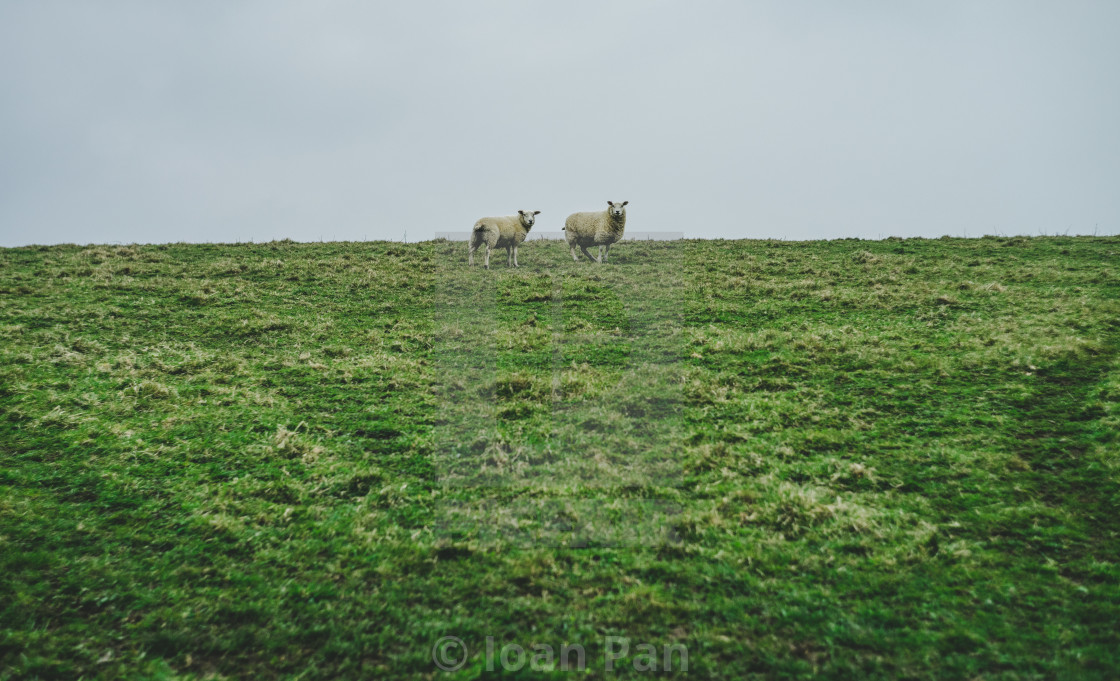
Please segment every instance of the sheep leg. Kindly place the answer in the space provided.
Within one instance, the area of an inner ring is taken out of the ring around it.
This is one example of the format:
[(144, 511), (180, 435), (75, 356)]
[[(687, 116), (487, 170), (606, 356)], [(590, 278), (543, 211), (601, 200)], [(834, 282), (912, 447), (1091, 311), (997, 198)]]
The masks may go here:
[(513, 254), (511, 246), (506, 246), (505, 248), (507, 252), (507, 267), (512, 267), (514, 262), (513, 259)]
[(578, 262), (579, 258), (576, 252), (576, 247), (573, 243), (570, 246), (570, 253), (574, 261)]
[(517, 261), (517, 255), (518, 249), (517, 245), (513, 245), (513, 266), (515, 267), (519, 267), (519, 265)]
[(607, 244), (605, 247), (605, 252), (603, 256), (603, 262), (607, 262), (607, 261), (609, 257), (609, 252), (611, 248), (611, 244)]
[(485, 269), (490, 270), (490, 259), (492, 248), (491, 244), (487, 244), (487, 248), (485, 258)]
[(588, 256), (588, 259), (592, 261), (599, 262), (598, 259), (589, 252), (586, 246), (581, 245), (580, 247), (584, 255)]

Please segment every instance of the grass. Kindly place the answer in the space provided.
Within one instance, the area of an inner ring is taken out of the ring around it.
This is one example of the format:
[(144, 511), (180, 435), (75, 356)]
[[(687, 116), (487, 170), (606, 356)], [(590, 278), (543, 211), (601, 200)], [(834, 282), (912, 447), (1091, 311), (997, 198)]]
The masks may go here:
[[(623, 243), (606, 266), (571, 262), (560, 243), (535, 242), (522, 250), (520, 270), (466, 268), (465, 245), (446, 242), (35, 247), (0, 250), (0, 679), (567, 678), (557, 660), (528, 664), (535, 646), (582, 645), (589, 677), (645, 678), (665, 645), (687, 648), (688, 671), (674, 663), (668, 677), (724, 678), (1113, 679), (1120, 670), (1120, 238), (989, 238), (810, 242), (710, 241)], [(470, 650), (462, 668), (446, 674), (432, 662), (433, 645), (450, 634)], [(500, 652), (514, 644), (527, 651), (521, 671), (501, 667)], [(605, 668), (618, 649), (609, 637), (627, 637), (629, 653)], [(642, 657), (639, 642), (656, 646), (657, 655)]]

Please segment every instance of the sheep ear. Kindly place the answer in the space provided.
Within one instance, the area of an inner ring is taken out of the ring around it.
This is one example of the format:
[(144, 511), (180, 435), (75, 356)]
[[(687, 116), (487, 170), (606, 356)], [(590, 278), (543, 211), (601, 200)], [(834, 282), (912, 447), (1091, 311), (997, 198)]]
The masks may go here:
[(537, 210), (539, 211), (536, 211), (532, 214), (536, 215), (541, 213), (541, 211)]
[(525, 214), (523, 210), (518, 210), (519, 215), (523, 215)]
[(614, 205), (613, 202), (608, 200), (608, 204), (609, 206), (613, 206)]
[(628, 204), (628, 201), (624, 201), (621, 205), (624, 207), (625, 206)]

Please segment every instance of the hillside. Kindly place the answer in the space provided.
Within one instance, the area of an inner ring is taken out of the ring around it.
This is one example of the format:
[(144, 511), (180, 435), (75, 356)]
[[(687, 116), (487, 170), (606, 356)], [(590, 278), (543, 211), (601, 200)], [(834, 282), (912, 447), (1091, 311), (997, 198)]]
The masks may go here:
[[(519, 270), (466, 268), (466, 244), (446, 242), (33, 247), (0, 252), (0, 679), (473, 677), (502, 672), (502, 646), (520, 645), (523, 678), (568, 678), (568, 672), (530, 669), (534, 650), (582, 645), (590, 678), (647, 678), (667, 645), (687, 648), (687, 674), (674, 665), (673, 678), (1117, 678), (1120, 663), (1120, 239), (1116, 236), (807, 242), (697, 241), (620, 243), (609, 264), (573, 263), (561, 243), (535, 242), (521, 248)], [(470, 653), (459, 670), (445, 674), (433, 661), (433, 645), (450, 667), (460, 662), (442, 636), (460, 638)], [(517, 666), (516, 649), (507, 648), (507, 672)]]

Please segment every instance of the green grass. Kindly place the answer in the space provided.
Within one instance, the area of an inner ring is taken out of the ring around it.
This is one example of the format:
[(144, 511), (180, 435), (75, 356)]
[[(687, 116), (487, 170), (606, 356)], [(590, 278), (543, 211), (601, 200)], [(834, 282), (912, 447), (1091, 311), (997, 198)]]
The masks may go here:
[[(688, 678), (1115, 679), (1120, 666), (1120, 237), (989, 238), (806, 242), (714, 241), (622, 243), (606, 266), (572, 262), (558, 243), (534, 242), (522, 249), (518, 270), (466, 268), (466, 245), (446, 242), (32, 247), (0, 252), (0, 679), (568, 678), (561, 670), (502, 670), (496, 656), (505, 644), (585, 647), (587, 678), (646, 678), (635, 648), (606, 673), (607, 637), (688, 648)], [(448, 675), (433, 665), (432, 646), (447, 634), (461, 638), (471, 651), (464, 668)], [(487, 671), (486, 639), (493, 636), (496, 670)]]

